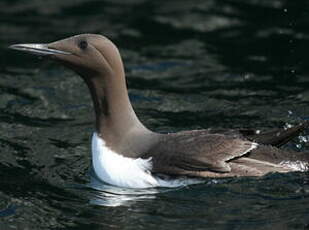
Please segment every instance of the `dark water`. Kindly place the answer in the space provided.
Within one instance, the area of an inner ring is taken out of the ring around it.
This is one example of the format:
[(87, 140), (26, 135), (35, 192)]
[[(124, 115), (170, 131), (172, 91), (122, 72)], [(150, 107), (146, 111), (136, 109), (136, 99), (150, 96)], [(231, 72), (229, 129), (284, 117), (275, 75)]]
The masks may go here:
[[(121, 189), (98, 184), (91, 175), (90, 154), (90, 137), (93, 130), (93, 115), (90, 97), (84, 84), (75, 74), (53, 63), (5, 49), (9, 44), (24, 42), (48, 42), (83, 32), (100, 33), (111, 38), (120, 48), (126, 67), (130, 97), (140, 119), (150, 128), (157, 131), (173, 131), (213, 127), (232, 128), (242, 127), (263, 129), (293, 125), (309, 117), (309, 6), (306, 0), (207, 0), (186, 1), (114, 0), (97, 1), (85, 0), (47, 0), (43, 1), (13, 0), (1, 0), (0, 5), (0, 165), (0, 230), (13, 229), (309, 229), (309, 173), (274, 174), (258, 179), (249, 178), (220, 180), (207, 180), (202, 184), (172, 190), (160, 189), (138, 190)], [(284, 148), (309, 152), (306, 133)]]

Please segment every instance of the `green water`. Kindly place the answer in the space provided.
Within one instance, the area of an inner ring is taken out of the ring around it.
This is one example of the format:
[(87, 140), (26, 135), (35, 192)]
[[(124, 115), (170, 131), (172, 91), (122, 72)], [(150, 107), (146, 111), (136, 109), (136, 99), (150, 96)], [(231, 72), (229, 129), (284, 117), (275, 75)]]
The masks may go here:
[[(309, 7), (306, 1), (270, 0), (198, 0), (194, 1), (106, 0), (102, 1), (80, 0), (35, 0), (0, 0), (0, 202), (0, 230), (15, 229), (261, 229), (309, 229), (309, 173), (272, 174), (259, 179), (241, 178), (218, 180), (207, 180), (201, 184), (175, 189), (128, 190), (100, 184), (92, 177), (90, 151), (90, 138), (93, 131), (93, 112), (89, 94), (81, 79), (72, 72), (51, 62), (9, 50), (7, 46), (15, 43), (48, 42), (82, 33), (99, 33), (111, 38), (119, 48), (125, 63), (130, 98), (139, 117), (148, 128), (160, 132), (167, 132), (214, 127), (221, 128), (254, 128), (265, 129), (292, 125), (309, 118), (309, 51)], [(283, 147), (301, 151), (308, 151), (307, 137), (307, 133)]]

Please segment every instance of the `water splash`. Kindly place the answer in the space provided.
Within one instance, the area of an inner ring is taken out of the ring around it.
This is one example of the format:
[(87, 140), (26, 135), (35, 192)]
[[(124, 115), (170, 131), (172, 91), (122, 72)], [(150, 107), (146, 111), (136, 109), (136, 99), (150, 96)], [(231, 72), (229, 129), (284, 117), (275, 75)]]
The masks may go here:
[(295, 161), (284, 161), (280, 162), (280, 166), (281, 165), (285, 167), (287, 167), (295, 171), (299, 171), (304, 172), (309, 170), (309, 166), (308, 162), (304, 162), (299, 160)]

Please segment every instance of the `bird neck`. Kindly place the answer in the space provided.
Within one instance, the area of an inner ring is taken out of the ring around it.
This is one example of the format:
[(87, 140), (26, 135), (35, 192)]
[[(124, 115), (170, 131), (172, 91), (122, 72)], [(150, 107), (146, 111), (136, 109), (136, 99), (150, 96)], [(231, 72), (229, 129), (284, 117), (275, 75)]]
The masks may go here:
[(122, 66), (116, 71), (107, 73), (103, 73), (90, 77), (84, 79), (90, 91), (95, 111), (96, 121), (96, 131), (105, 141), (108, 145), (119, 145), (124, 142), (129, 133), (144, 132), (148, 132), (149, 130), (143, 126), (137, 117), (130, 102), (128, 95), (123, 67)]

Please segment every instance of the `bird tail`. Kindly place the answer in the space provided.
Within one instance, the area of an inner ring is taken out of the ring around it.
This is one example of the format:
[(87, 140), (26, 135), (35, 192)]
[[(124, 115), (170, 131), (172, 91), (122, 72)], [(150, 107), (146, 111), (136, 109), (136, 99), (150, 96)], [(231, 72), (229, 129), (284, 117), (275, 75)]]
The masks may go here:
[(286, 129), (279, 129), (266, 132), (263, 132), (259, 134), (248, 134), (244, 136), (250, 140), (259, 143), (259, 144), (277, 146), (275, 147), (280, 147), (288, 142), (295, 137), (297, 137), (300, 133), (309, 128), (309, 121), (306, 121), (296, 126)]

